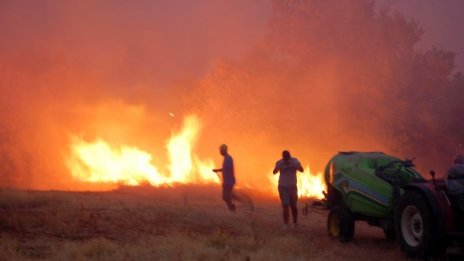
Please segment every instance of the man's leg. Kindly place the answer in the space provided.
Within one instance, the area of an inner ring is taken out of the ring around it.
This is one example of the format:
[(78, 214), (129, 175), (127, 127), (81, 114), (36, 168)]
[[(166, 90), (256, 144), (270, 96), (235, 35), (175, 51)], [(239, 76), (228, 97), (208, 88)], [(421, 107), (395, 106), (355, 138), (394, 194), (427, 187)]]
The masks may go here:
[(250, 209), (252, 212), (254, 209), (254, 203), (250, 196), (242, 192), (238, 193), (237, 191), (233, 190), (232, 191), (232, 202), (237, 202), (241, 204), (246, 204)]
[(291, 207), (293, 219), (294, 224), (296, 225), (298, 220), (298, 207), (297, 209), (298, 191), (296, 185), (295, 187), (292, 187), (290, 193), (291, 203)]
[(284, 224), (284, 226), (288, 225), (289, 219), (289, 208), (290, 200), (288, 192), (288, 189), (285, 187), (279, 186), (278, 189), (282, 207), (282, 212)]
[(297, 224), (298, 214), (298, 210), (296, 205), (293, 205), (291, 206), (293, 219), (294, 224)]
[(283, 207), (283, 216), (284, 224), (287, 225), (288, 225), (289, 221), (289, 207), (290, 206), (286, 205), (281, 206)]
[(230, 211), (235, 212), (235, 206), (232, 202), (232, 192), (233, 186), (225, 185), (223, 185), (223, 199), (226, 203)]

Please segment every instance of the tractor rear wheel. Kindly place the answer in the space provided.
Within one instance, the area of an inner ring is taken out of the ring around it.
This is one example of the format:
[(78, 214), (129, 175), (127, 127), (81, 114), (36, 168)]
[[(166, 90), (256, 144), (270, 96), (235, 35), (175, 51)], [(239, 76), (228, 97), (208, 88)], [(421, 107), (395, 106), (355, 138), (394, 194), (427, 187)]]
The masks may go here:
[(405, 251), (410, 257), (426, 257), (435, 252), (436, 246), (433, 234), (433, 223), (431, 209), (425, 196), (420, 191), (406, 191), (404, 195), (400, 198), (399, 206), (396, 218), (396, 226), (399, 238), (399, 241), (403, 251)]
[(331, 208), (328, 217), (327, 224), (328, 232), (330, 237), (338, 239), (342, 242), (347, 242), (353, 238), (354, 230), (354, 220), (352, 214), (350, 210), (344, 206), (338, 206)]

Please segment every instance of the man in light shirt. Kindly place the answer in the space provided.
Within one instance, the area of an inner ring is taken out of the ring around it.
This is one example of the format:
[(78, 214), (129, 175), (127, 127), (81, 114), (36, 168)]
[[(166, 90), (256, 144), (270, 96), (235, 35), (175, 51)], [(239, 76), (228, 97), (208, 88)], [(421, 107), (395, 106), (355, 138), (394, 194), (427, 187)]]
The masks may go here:
[(282, 153), (282, 159), (276, 162), (273, 174), (280, 172), (278, 186), (279, 195), (281, 202), (283, 210), (283, 219), (284, 223), (283, 228), (284, 230), (288, 229), (289, 221), (289, 208), (291, 208), (293, 219), (293, 227), (297, 226), (298, 211), (297, 206), (298, 194), (297, 183), (297, 179), (296, 172), (298, 171), (303, 172), (303, 168), (297, 158), (292, 158), (289, 151), (285, 150)]

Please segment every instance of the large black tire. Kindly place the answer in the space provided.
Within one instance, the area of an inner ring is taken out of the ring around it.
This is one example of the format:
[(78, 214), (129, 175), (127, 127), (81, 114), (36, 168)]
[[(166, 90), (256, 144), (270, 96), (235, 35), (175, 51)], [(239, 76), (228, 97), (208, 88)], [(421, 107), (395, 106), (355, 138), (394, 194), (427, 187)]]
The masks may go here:
[(327, 226), (328, 232), (330, 237), (338, 239), (342, 242), (350, 241), (353, 237), (354, 231), (354, 220), (352, 214), (350, 210), (344, 206), (336, 206), (331, 208), (329, 214), (327, 222)]
[(425, 196), (421, 192), (412, 190), (410, 191), (406, 191), (400, 200), (396, 217), (396, 227), (397, 233), (402, 250), (407, 253), (411, 257), (418, 257), (423, 258), (437, 254), (439, 244), (438, 243), (433, 233), (434, 229), (434, 223), (430, 206)]

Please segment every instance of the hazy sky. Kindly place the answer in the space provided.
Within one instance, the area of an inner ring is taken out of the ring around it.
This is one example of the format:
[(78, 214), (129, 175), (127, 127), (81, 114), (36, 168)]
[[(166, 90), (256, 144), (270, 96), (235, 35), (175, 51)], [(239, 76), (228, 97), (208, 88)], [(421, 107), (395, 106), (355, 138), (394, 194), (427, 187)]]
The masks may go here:
[(457, 53), (456, 64), (459, 70), (464, 71), (464, 0), (377, 0), (381, 6), (386, 3), (391, 4), (393, 9), (396, 9), (415, 20), (419, 23), (424, 30), (423, 38), (417, 47), (421, 49), (429, 49), (434, 46)]

